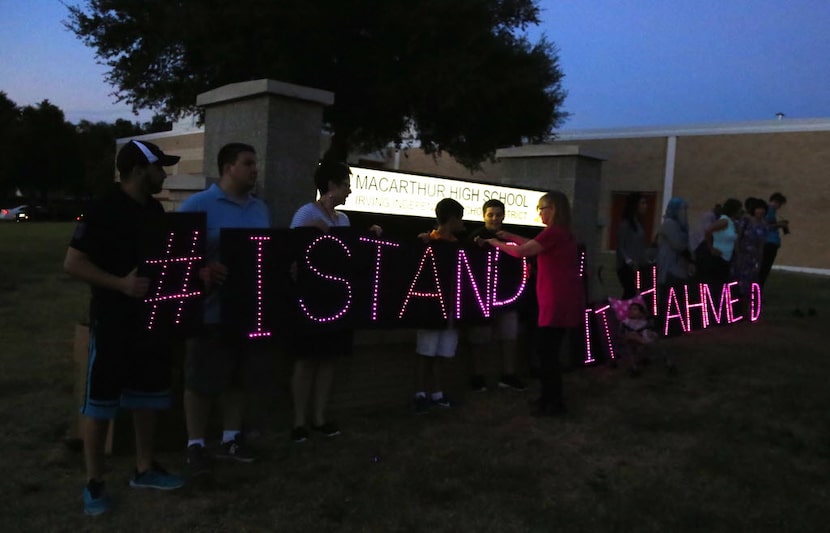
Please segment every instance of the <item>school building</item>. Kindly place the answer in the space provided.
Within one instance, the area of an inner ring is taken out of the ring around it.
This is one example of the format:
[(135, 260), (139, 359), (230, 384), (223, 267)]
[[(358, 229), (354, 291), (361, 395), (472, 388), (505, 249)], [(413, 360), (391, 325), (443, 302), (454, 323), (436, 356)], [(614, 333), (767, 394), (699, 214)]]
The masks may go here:
[[(774, 192), (782, 192), (789, 200), (778, 216), (790, 220), (791, 233), (784, 237), (776, 267), (817, 274), (830, 274), (830, 215), (825, 204), (830, 198), (830, 119), (820, 119), (793, 119), (677, 126), (559, 131), (554, 140), (546, 144), (507, 148), (497, 151), (495, 161), (485, 161), (479, 170), (470, 171), (448, 156), (433, 157), (415, 146), (398, 150), (392, 147), (370, 154), (353, 154), (349, 163), (360, 167), (536, 189), (545, 183), (545, 176), (517, 175), (516, 166), (504, 164), (519, 159), (529, 161), (571, 153), (600, 163), (600, 172), (595, 234), (579, 236), (584, 240), (596, 240), (593, 244), (598, 250), (613, 250), (624, 197), (633, 190), (643, 193), (649, 201), (650, 208), (647, 226), (652, 235), (659, 224), (664, 207), (672, 196), (684, 197), (689, 204), (689, 223), (693, 231), (702, 213), (731, 196), (743, 200), (750, 196), (767, 198)], [(160, 199), (172, 210), (190, 194), (203, 189), (210, 180), (219, 177), (213, 161), (204, 162), (204, 130), (190, 119), (176, 124), (172, 131), (140, 136), (183, 158), (172, 170)], [(311, 179), (307, 182), (295, 186), (308, 190)], [(325, 149), (328, 139), (323, 135), (320, 146)], [(119, 146), (129, 139), (119, 139)]]

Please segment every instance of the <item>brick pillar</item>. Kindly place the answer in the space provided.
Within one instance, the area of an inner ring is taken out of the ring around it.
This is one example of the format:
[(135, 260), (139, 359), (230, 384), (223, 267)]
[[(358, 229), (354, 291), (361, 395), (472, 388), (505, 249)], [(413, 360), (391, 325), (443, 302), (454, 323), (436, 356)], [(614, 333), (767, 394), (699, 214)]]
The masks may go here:
[(257, 189), (259, 194), (268, 203), (273, 227), (287, 227), (295, 210), (301, 205), (314, 200), (316, 192), (313, 182), (313, 173), (319, 160), (323, 108), (333, 103), (335, 95), (331, 92), (265, 79), (226, 85), (198, 95), (196, 104), (205, 109), (204, 161), (204, 176), (218, 177), (219, 172), (216, 166), (216, 157), (221, 146), (230, 142), (241, 142), (253, 145), (257, 152), (259, 175)]

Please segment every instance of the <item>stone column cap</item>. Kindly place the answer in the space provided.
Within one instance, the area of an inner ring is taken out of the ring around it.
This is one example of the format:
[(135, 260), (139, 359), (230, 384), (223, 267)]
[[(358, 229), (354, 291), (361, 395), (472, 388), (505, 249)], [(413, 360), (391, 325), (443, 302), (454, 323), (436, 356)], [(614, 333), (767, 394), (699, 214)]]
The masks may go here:
[(271, 95), (308, 101), (325, 106), (333, 104), (334, 100), (334, 92), (268, 79), (255, 80), (228, 84), (197, 95), (196, 106), (208, 107), (230, 101), (246, 99), (261, 95)]

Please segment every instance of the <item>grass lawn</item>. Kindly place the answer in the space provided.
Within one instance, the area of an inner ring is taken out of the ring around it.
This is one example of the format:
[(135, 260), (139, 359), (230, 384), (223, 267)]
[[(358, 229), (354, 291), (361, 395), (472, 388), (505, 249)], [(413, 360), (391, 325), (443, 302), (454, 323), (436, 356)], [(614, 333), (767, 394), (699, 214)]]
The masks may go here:
[[(58, 223), (0, 224), (0, 473), (0, 514), (3, 531), (518, 531), (680, 532), (689, 531), (821, 531), (828, 527), (830, 454), (830, 359), (824, 339), (830, 313), (830, 279), (772, 272), (761, 321), (708, 330), (661, 341), (663, 349), (674, 355), (680, 372), (673, 377), (652, 366), (638, 380), (601, 365), (566, 374), (565, 384), (570, 413), (562, 419), (533, 419), (525, 403), (536, 392), (468, 394), (458, 410), (413, 418), (400, 404), (369, 410), (337, 413), (345, 434), (328, 442), (316, 437), (301, 445), (289, 444), (285, 427), (273, 427), (254, 442), (263, 459), (251, 465), (218, 465), (215, 485), (165, 493), (130, 489), (126, 483), (133, 464), (129, 453), (116, 453), (109, 461), (108, 488), (116, 503), (111, 513), (95, 518), (84, 517), (81, 508), (83, 457), (62, 445), (77, 405), (73, 390), (72, 336), (75, 323), (85, 318), (88, 289), (63, 275), (61, 263), (73, 226)], [(183, 449), (160, 453), (159, 459), (175, 472), (183, 468)], [(796, 309), (815, 308), (817, 316), (795, 317)]]

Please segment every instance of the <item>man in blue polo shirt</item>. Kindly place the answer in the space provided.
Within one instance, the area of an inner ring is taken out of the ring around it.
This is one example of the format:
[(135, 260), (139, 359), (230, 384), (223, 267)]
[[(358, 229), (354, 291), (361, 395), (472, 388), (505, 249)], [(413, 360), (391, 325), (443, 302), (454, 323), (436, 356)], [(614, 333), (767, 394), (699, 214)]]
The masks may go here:
[(249, 343), (240, 335), (222, 328), (220, 302), (223, 283), (227, 275), (227, 268), (222, 264), (219, 247), (221, 228), (269, 228), (270, 220), (266, 204), (252, 194), (257, 182), (257, 164), (255, 150), (251, 145), (231, 142), (220, 149), (217, 159), (220, 181), (207, 189), (188, 198), (178, 209), (183, 212), (205, 212), (207, 216), (207, 266), (201, 273), (207, 289), (204, 314), (204, 327), (200, 333), (188, 341), (186, 360), (184, 402), (188, 435), (187, 461), (191, 478), (210, 474), (210, 461), (205, 447), (206, 427), (213, 401), (221, 396), (224, 429), (220, 448), (214, 457), (242, 462), (252, 462), (256, 458), (244, 442), (242, 431), (245, 393), (259, 385), (270, 374), (265, 370), (269, 353), (262, 345)]

